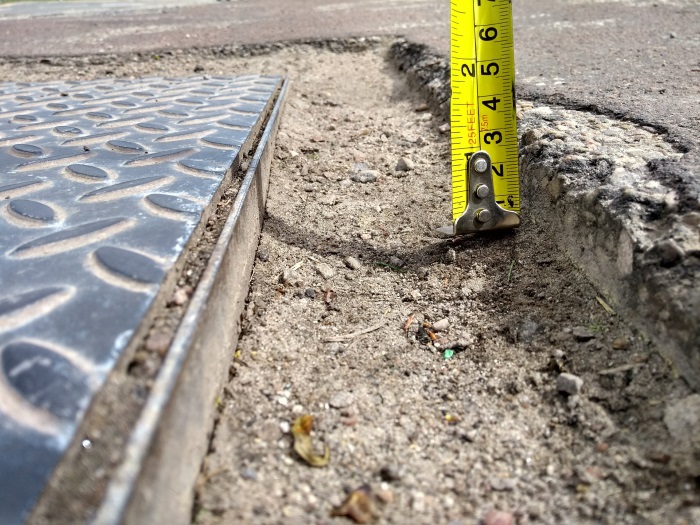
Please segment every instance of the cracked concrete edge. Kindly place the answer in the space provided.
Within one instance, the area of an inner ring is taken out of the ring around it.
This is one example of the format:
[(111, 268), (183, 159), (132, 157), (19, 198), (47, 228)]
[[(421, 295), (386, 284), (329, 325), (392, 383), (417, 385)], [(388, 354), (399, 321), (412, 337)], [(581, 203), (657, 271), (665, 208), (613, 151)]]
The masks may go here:
[(270, 167), (283, 106), (289, 89), (289, 82), (285, 81), (234, 203), (207, 267), (176, 334), (151, 393), (128, 442), (124, 459), (109, 484), (104, 498), (91, 523), (98, 525), (150, 523), (190, 524), (195, 485), (207, 447), (217, 408), (216, 400), (227, 376), (230, 361), (241, 330), (241, 319), (263, 220), (270, 175)]
[[(611, 164), (604, 174), (597, 173), (600, 158), (588, 157), (573, 178), (561, 161), (573, 152), (536, 139), (529, 144), (523, 132), (540, 125), (531, 119), (526, 127), (520, 121), (519, 132), (521, 139), (520, 156), (521, 190), (527, 215), (548, 228), (560, 247), (625, 318), (656, 343), (659, 351), (673, 363), (675, 369), (693, 389), (700, 390), (700, 291), (697, 284), (700, 272), (700, 200), (697, 186), (687, 165), (675, 158), (651, 158), (644, 167), (645, 175), (668, 193), (657, 201), (638, 199), (633, 188), (608, 183), (613, 171)], [(435, 114), (449, 121), (450, 87), (449, 60), (425, 45), (401, 39), (391, 44), (389, 56), (399, 70), (407, 74), (410, 84), (427, 98)], [(680, 157), (688, 151), (687, 143), (661, 133), (661, 137), (676, 148)], [(664, 132), (664, 127), (651, 124), (652, 133)], [(560, 99), (558, 104), (566, 106), (566, 101)]]

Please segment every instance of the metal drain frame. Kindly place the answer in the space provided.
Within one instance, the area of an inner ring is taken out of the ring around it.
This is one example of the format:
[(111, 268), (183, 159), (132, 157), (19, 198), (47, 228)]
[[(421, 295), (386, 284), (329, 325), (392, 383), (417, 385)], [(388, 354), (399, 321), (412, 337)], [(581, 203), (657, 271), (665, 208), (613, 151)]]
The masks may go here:
[(114, 468), (99, 506), (94, 512), (90, 524), (107, 525), (146, 523), (190, 524), (194, 488), (207, 447), (216, 409), (215, 401), (222, 388), (228, 373), (228, 367), (241, 330), (240, 320), (247, 294), (264, 215), (276, 135), (290, 82), (284, 80), (223, 228), (204, 272), (183, 316), (146, 401), (129, 435), (121, 462)]

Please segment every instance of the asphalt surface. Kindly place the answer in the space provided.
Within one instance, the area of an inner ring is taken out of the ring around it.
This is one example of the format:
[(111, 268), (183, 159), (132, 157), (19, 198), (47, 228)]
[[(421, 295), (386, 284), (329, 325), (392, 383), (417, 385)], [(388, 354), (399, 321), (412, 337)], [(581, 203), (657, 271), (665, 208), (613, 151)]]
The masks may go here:
[[(669, 131), (689, 152), (683, 165), (697, 176), (700, 159), (696, 146), (700, 123), (700, 3), (696, 0), (611, 0), (514, 0), (518, 82), (521, 95), (607, 111)], [(235, 0), (228, 2), (181, 0), (177, 2), (147, 2), (132, 0), (125, 2), (37, 2), (0, 6), (0, 56), (35, 56), (144, 51), (187, 47), (255, 43), (311, 38), (378, 35), (403, 35), (447, 54), (449, 45), (448, 2), (433, 0)]]

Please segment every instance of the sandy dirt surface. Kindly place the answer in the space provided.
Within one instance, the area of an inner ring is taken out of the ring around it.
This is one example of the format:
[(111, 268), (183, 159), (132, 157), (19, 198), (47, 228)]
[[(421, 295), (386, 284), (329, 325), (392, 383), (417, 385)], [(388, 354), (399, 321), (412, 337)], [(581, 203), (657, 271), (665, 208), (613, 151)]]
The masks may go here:
[[(349, 523), (348, 518), (329, 516), (351, 491), (364, 486), (375, 523), (475, 524), (576, 523), (700, 523), (698, 413), (700, 398), (678, 379), (652, 344), (606, 307), (605, 300), (555, 247), (548, 232), (525, 211), (523, 227), (516, 232), (443, 240), (434, 230), (449, 221), (449, 138), (443, 121), (434, 117), (385, 57), (385, 44), (378, 40), (361, 52), (339, 53), (312, 46), (277, 47), (274, 52), (248, 57), (224, 57), (205, 51), (180, 52), (156, 57), (130, 56), (0, 65), (3, 78), (33, 80), (119, 76), (262, 73), (284, 73), (294, 81), (273, 164), (268, 210), (250, 291), (244, 332), (232, 361), (229, 380), (219, 401), (220, 413), (197, 488), (192, 520), (199, 524), (254, 523)], [(316, 450), (331, 449), (328, 466), (312, 469), (292, 451), (291, 425), (304, 413), (314, 416)], [(661, 147), (655, 132), (638, 133), (654, 147)], [(538, 110), (530, 104), (520, 104), (521, 114)]]
[[(231, 369), (232, 378), (223, 395), (221, 415), (203, 469), (194, 516), (194, 523), (342, 523), (328, 515), (351, 491), (366, 484), (371, 486), (378, 523), (698, 523), (697, 460), (690, 449), (668, 437), (674, 407), (697, 403), (651, 345), (600, 304), (597, 293), (560, 254), (528, 214), (519, 232), (451, 241), (438, 238), (433, 228), (446, 222), (449, 197), (449, 140), (441, 125), (407, 89), (402, 78), (382, 59), (383, 50), (342, 56), (302, 48), (252, 60), (246, 65), (267, 71), (282, 69), (296, 81), (280, 137), (266, 221), (252, 283), (245, 331)], [(331, 460), (327, 468), (310, 468), (292, 452), (289, 429), (298, 416), (308, 413), (315, 417), (317, 447), (330, 446)], [(562, 372), (584, 380), (580, 393), (569, 396)]]

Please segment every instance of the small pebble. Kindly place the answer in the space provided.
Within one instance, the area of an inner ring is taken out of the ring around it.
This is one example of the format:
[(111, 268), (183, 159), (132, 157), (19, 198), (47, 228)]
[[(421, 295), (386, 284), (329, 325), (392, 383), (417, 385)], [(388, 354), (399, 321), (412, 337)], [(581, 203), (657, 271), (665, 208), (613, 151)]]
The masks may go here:
[(438, 332), (447, 330), (449, 327), (449, 320), (446, 318), (439, 320), (432, 324), (432, 327), (433, 331)]
[(414, 491), (411, 496), (411, 507), (412, 511), (418, 514), (424, 513), (426, 510), (426, 501), (425, 494), (419, 491)]
[(335, 393), (329, 401), (329, 405), (334, 408), (339, 409), (347, 408), (353, 403), (354, 399), (352, 394), (345, 391)]
[(395, 267), (402, 267), (405, 265), (405, 261), (404, 261), (398, 257), (392, 255), (389, 259), (389, 264)]
[(612, 348), (616, 350), (623, 350), (627, 349), (629, 345), (629, 341), (625, 338), (616, 338), (612, 343)]
[(316, 296), (316, 290), (312, 288), (307, 288), (304, 293), (305, 296), (309, 298), (314, 299)]
[(448, 249), (445, 255), (445, 259), (447, 263), (451, 264), (457, 261), (456, 251), (454, 249), (450, 248), (451, 249)]
[(246, 468), (241, 471), (241, 477), (246, 480), (255, 481), (257, 480), (257, 473), (254, 469), (250, 468)]
[(279, 277), (279, 282), (283, 284), (287, 284), (297, 279), (298, 275), (296, 271), (290, 268), (286, 268)]
[(585, 327), (573, 327), (572, 334), (577, 341), (584, 342), (588, 341), (596, 337), (594, 333), (589, 329)]
[(285, 421), (281, 421), (279, 426), (282, 433), (285, 434), (289, 433), (290, 431), (290, 426), (289, 422)]
[(517, 338), (518, 342), (522, 342), (527, 343), (531, 342), (535, 337), (541, 330), (541, 326), (536, 322), (528, 318), (522, 320), (518, 328), (517, 334)]
[(394, 501), (394, 496), (392, 491), (388, 489), (382, 489), (375, 491), (375, 495), (378, 500), (382, 503), (388, 505)]
[(359, 270), (362, 266), (359, 260), (351, 256), (349, 256), (344, 259), (345, 266), (346, 265), (349, 269), (354, 270)]
[(329, 344), (328, 351), (333, 354), (340, 353), (341, 353), (345, 351), (345, 345), (342, 344), (337, 342), (336, 342)]
[(484, 525), (515, 525), (515, 518), (513, 514), (509, 512), (499, 511), (490, 511), (484, 519)]
[(351, 176), (351, 180), (355, 182), (362, 183), (371, 183), (375, 182), (378, 178), (380, 172), (373, 170), (364, 170)]
[(415, 169), (415, 164), (410, 158), (406, 157), (402, 157), (398, 162), (395, 168), (395, 171), (403, 172), (407, 172), (411, 171)]
[(558, 376), (556, 386), (558, 391), (571, 395), (575, 395), (579, 393), (583, 385), (583, 379), (575, 375), (567, 373), (563, 373)]
[(325, 279), (330, 279), (335, 276), (335, 270), (329, 265), (325, 263), (317, 263), (315, 267), (316, 271), (320, 275)]
[(672, 438), (685, 447), (696, 451), (700, 451), (700, 444), (697, 439), (700, 434), (700, 394), (692, 394), (684, 398), (667, 404), (664, 414), (664, 422)]
[(148, 338), (145, 343), (145, 347), (147, 351), (152, 352), (158, 353), (160, 355), (164, 355), (169, 347), (171, 340), (171, 335), (167, 333), (161, 332), (157, 332), (151, 334)]
[(269, 255), (267, 251), (263, 250), (259, 250), (257, 254), (257, 258), (262, 262), (267, 262), (269, 258)]
[(516, 479), (512, 478), (493, 477), (489, 481), (490, 486), (494, 491), (505, 492), (514, 490), (517, 484)]
[(189, 294), (187, 289), (183, 287), (184, 288), (178, 288), (172, 296), (171, 303), (180, 306), (184, 305), (189, 299)]

